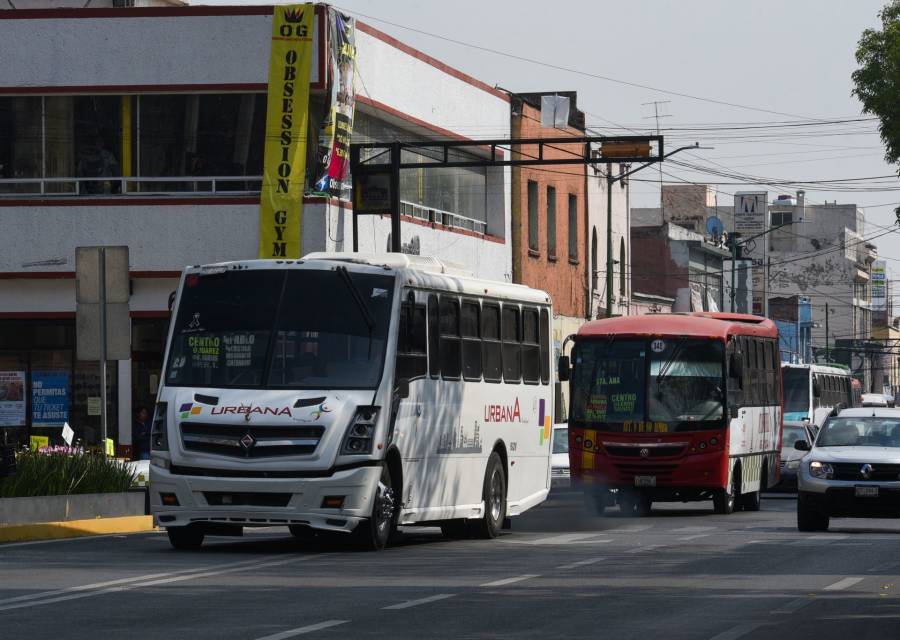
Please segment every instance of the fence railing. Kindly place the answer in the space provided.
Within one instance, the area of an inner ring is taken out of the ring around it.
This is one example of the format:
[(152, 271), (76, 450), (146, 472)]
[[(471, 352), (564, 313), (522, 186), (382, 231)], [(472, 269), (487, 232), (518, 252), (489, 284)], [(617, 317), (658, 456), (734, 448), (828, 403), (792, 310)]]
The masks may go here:
[(487, 233), (487, 223), (482, 221), (451, 212), (424, 206), (406, 201), (401, 201), (400, 206), (400, 214), (430, 222), (453, 228), (465, 229), (479, 233)]
[(29, 178), (0, 179), (0, 197), (43, 196), (198, 196), (223, 195), (253, 195), (261, 193), (262, 176), (167, 176), (165, 177), (88, 177)]

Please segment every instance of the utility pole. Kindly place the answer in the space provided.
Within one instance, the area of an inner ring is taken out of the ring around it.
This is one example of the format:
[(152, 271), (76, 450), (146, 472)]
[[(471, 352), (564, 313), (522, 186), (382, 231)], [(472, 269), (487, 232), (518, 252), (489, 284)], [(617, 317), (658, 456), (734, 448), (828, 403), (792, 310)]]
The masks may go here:
[[(732, 312), (734, 311), (735, 291), (735, 279), (736, 263), (737, 247), (745, 245), (754, 239), (759, 238), (783, 227), (802, 222), (802, 220), (797, 220), (784, 223), (770, 228), (758, 234), (737, 241), (733, 235), (730, 241), (732, 253), (731, 270), (731, 306)], [(768, 284), (764, 282), (764, 288)], [(766, 287), (763, 291), (766, 292)], [(764, 304), (764, 309), (767, 307)]]
[(830, 361), (829, 344), (829, 305), (827, 301), (825, 304), (825, 329), (826, 337), (825, 335), (826, 357), (826, 363)]

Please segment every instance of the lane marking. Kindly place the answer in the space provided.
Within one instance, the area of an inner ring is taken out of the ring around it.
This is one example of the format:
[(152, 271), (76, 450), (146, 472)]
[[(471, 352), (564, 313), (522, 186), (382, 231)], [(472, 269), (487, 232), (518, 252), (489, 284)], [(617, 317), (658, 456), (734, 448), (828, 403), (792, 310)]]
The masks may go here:
[(677, 539), (677, 540), (684, 541), (688, 541), (697, 539), (707, 537), (712, 534), (693, 534), (695, 535), (690, 535), (678, 538)]
[(538, 577), (538, 574), (525, 574), (519, 576), (503, 579), (481, 584), (480, 587), (489, 587), (502, 586), (519, 582)]
[(439, 594), (432, 596), (404, 602), (381, 608), (384, 610), (398, 610), (405, 609), (421, 605), (454, 597), (457, 594)]
[(661, 544), (657, 544), (653, 545), (650, 545), (637, 547), (624, 552), (629, 554), (638, 553), (652, 550), (657, 549), (665, 545)]
[(770, 612), (772, 614), (791, 614), (815, 601), (812, 598), (806, 597), (804, 598), (800, 598), (789, 602)]
[(839, 581), (824, 588), (824, 591), (840, 591), (852, 586), (862, 581), (865, 578), (859, 577), (848, 577)]
[[(0, 611), (10, 610), (59, 602), (87, 598), (112, 593), (124, 592), (140, 588), (220, 575), (255, 569), (284, 565), (325, 557), (331, 553), (314, 556), (304, 556), (252, 564), (246, 564), (253, 561), (246, 561), (229, 565), (220, 565), (221, 569), (207, 570), (203, 568), (186, 570), (191, 572), (186, 575), (176, 575), (159, 579), (146, 580), (146, 576), (141, 576), (142, 582), (133, 580), (129, 582), (105, 588), (76, 592), (56, 597), (45, 597), (39, 600), (22, 601), (0, 606)], [(233, 566), (238, 563), (244, 566)], [(19, 600), (25, 597), (19, 596)]]
[(673, 533), (698, 533), (702, 532), (711, 531), (716, 529), (719, 527), (707, 526), (690, 526), (686, 527), (677, 528), (672, 530)]
[(845, 535), (838, 535), (834, 536), (812, 536), (788, 543), (792, 546), (797, 546), (820, 545), (829, 544), (839, 540), (844, 540), (850, 536)]
[(88, 541), (114, 537), (147, 536), (147, 540), (160, 539), (167, 540), (166, 534), (150, 532), (137, 532), (133, 533), (117, 533), (67, 538), (60, 538), (44, 540), (19, 542), (0, 543), (0, 552), (9, 548), (57, 543)]
[(568, 569), (572, 569), (597, 563), (602, 561), (606, 559), (605, 557), (598, 557), (596, 558), (588, 559), (575, 562), (557, 567), (559, 569), (567, 570)]
[(710, 640), (736, 640), (744, 636), (761, 627), (765, 626), (769, 623), (750, 623), (736, 626), (712, 637)]
[(601, 533), (635, 533), (644, 531), (652, 528), (654, 525), (635, 525), (629, 526), (616, 528), (605, 531)]
[(900, 562), (887, 562), (874, 566), (866, 571), (870, 573), (889, 570), (895, 567), (900, 566)]
[(602, 533), (572, 533), (568, 534), (562, 534), (540, 538), (530, 541), (530, 544), (538, 545), (545, 544), (570, 544), (577, 541), (583, 541), (603, 535)]
[(329, 620), (323, 622), (293, 629), (278, 633), (258, 638), (255, 640), (283, 640), (305, 634), (348, 623), (350, 620)]

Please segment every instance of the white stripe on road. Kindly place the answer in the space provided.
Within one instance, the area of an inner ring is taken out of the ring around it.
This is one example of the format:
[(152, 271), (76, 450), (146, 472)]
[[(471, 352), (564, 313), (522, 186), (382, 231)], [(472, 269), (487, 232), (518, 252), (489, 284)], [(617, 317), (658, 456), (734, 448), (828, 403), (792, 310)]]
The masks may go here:
[(652, 528), (654, 525), (634, 525), (632, 526), (620, 527), (618, 528), (607, 530), (601, 533), (635, 533), (644, 531)]
[[(569, 534), (563, 534), (545, 537), (529, 541), (530, 544), (538, 545), (547, 544), (557, 544), (555, 545), (570, 544), (579, 541), (585, 541), (605, 534), (599, 533), (571, 533)], [(595, 542), (611, 542), (611, 540), (599, 540)]]
[(829, 544), (836, 541), (843, 540), (850, 536), (844, 535), (837, 535), (835, 536), (812, 536), (789, 543), (792, 546), (801, 546), (825, 544)]
[(60, 538), (45, 540), (5, 543), (0, 543), (0, 551), (15, 547), (29, 546), (51, 544), (55, 543), (89, 541), (107, 538), (116, 537), (147, 536), (147, 540), (161, 539), (167, 541), (167, 537), (163, 534), (144, 531), (130, 534), (117, 533), (113, 534), (93, 535), (71, 538)]
[[(55, 597), (44, 597), (43, 599), (24, 602), (17, 602), (0, 607), (0, 611), (3, 611), (91, 597), (111, 593), (122, 592), (140, 588), (189, 580), (261, 568), (290, 564), (306, 560), (321, 558), (331, 554), (322, 554), (317, 556), (304, 556), (275, 561), (248, 563), (254, 561), (245, 561), (228, 565), (220, 565), (220, 567), (230, 567), (209, 571), (199, 568), (191, 569), (187, 575), (162, 574), (173, 576), (160, 579), (153, 579), (147, 580), (148, 576), (142, 576), (116, 586), (72, 593)], [(62, 590), (63, 594), (79, 588), (75, 587), (68, 590)], [(26, 598), (20, 595), (19, 600)]]
[(840, 591), (852, 586), (862, 581), (865, 578), (859, 577), (849, 577), (841, 580), (824, 588), (824, 591)]
[(349, 620), (330, 620), (319, 623), (289, 630), (259, 638), (256, 640), (282, 640), (309, 633), (344, 624)]
[(718, 528), (717, 527), (705, 526), (690, 526), (686, 527), (678, 528), (671, 530), (672, 533), (698, 533), (702, 532), (711, 531)]
[(596, 558), (588, 559), (580, 561), (575, 562), (557, 567), (559, 569), (567, 570), (589, 565), (597, 563), (606, 559), (605, 557), (598, 557)]
[(502, 586), (515, 583), (538, 577), (540, 576), (536, 574), (527, 574), (498, 580), (478, 585), (481, 587), (489, 587)]
[(769, 612), (773, 614), (791, 614), (815, 601), (811, 598), (805, 597), (807, 598), (800, 598), (789, 602)]
[(385, 610), (398, 610), (405, 609), (421, 605), (454, 597), (457, 594), (437, 594), (437, 595), (409, 601), (385, 607), (382, 608)]
[(709, 640), (736, 640), (769, 623), (752, 623), (748, 624), (739, 625), (716, 635)]
[(628, 550), (624, 553), (630, 553), (628, 554), (637, 553), (653, 550), (665, 546), (660, 544), (656, 544), (654, 545), (650, 545), (638, 547)]
[(707, 537), (711, 534), (693, 534), (695, 535), (690, 535), (678, 538), (677, 539), (677, 540), (682, 541), (688, 541), (706, 537)]

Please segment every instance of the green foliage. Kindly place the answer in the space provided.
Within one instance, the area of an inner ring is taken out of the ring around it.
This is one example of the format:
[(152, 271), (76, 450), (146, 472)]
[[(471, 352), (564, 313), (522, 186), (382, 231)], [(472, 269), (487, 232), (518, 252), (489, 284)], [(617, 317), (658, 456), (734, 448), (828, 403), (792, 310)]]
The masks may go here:
[(123, 492), (131, 487), (136, 476), (124, 463), (114, 460), (106, 459), (102, 455), (90, 453), (62, 454), (27, 451), (17, 456), (17, 470), (15, 475), (0, 480), (0, 498), (99, 493)]
[(856, 61), (860, 66), (851, 76), (855, 86), (852, 92), (863, 104), (863, 112), (877, 116), (880, 121), (879, 130), (886, 147), (885, 159), (892, 164), (900, 161), (900, 0), (892, 0), (878, 13), (882, 23), (882, 29), (866, 29), (858, 42)]

